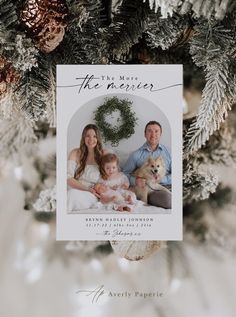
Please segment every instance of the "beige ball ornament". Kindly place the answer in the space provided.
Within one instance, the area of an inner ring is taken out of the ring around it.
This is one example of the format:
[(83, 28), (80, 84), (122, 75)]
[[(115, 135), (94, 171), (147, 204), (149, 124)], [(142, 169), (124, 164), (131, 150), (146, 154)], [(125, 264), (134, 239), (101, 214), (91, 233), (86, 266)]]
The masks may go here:
[(118, 256), (126, 259), (132, 261), (136, 261), (143, 260), (147, 258), (165, 246), (165, 242), (161, 241), (110, 241), (110, 243), (114, 251)]

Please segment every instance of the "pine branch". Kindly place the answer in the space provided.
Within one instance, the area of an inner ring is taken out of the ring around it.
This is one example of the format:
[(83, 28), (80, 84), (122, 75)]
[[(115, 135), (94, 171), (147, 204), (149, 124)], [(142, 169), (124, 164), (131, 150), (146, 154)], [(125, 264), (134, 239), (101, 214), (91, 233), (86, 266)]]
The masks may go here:
[(83, 24), (87, 22), (89, 15), (89, 14), (86, 9), (87, 8), (83, 5), (83, 1), (73, 0), (67, 0), (67, 4), (69, 13), (68, 18), (68, 28), (70, 28), (70, 24), (71, 25), (75, 24), (80, 30), (82, 30)]
[(112, 13), (114, 14), (118, 12), (119, 8), (121, 5), (123, 1), (124, 0), (113, 0), (111, 1), (112, 3)]
[(132, 1), (124, 0), (122, 4), (119, 8), (118, 13), (115, 14), (112, 25), (108, 29), (109, 36), (108, 34), (109, 49), (113, 57), (120, 59), (122, 55), (126, 55), (134, 44), (138, 43), (138, 39), (142, 37), (142, 33), (146, 30), (147, 22), (147, 18), (149, 13), (149, 9), (147, 4), (143, 4), (141, 0), (136, 0)]
[[(235, 124), (235, 117), (232, 111), (228, 119), (219, 130), (214, 133), (204, 147), (192, 156), (190, 156), (184, 160), (184, 202), (190, 203), (194, 200), (201, 200), (207, 198), (209, 194), (214, 192), (218, 183), (217, 179), (211, 171), (209, 171), (209, 166), (215, 167), (221, 165), (233, 167), (236, 166), (236, 146), (235, 137), (236, 133)], [(187, 125), (191, 124), (188, 120), (184, 120), (184, 130), (187, 130)]]
[(63, 64), (99, 64), (103, 63), (103, 58), (107, 55), (105, 51), (106, 50), (106, 46), (103, 40), (103, 35), (99, 32), (97, 28), (86, 23), (86, 24), (83, 28), (83, 32), (80, 32), (74, 25), (69, 29), (64, 38), (63, 43), (60, 48), (60, 51), (58, 51), (59, 56), (58, 60), (63, 60)]
[(33, 66), (37, 66), (37, 61), (38, 51), (35, 47), (31, 39), (27, 38), (22, 32), (17, 33), (11, 30), (7, 30), (0, 22), (0, 55), (4, 56), (11, 61), (15, 69), (17, 69), (18, 73), (22, 73), (27, 70), (30, 70)]
[(112, 0), (101, 0), (103, 5), (104, 9), (101, 14), (101, 15), (103, 18), (103, 26), (106, 26), (110, 25), (112, 17)]
[(37, 67), (38, 65), (38, 61), (37, 60), (39, 52), (34, 45), (31, 39), (26, 37), (25, 34), (17, 34), (15, 38), (15, 43), (14, 52), (12, 52), (11, 59), (15, 68), (20, 72), (24, 72), (28, 70), (30, 71), (32, 67)]
[(154, 10), (156, 14), (158, 11), (158, 9), (160, 9), (162, 17), (165, 18), (166, 18), (169, 16), (167, 15), (172, 16), (175, 11), (176, 13), (178, 9), (178, 5), (179, 1), (173, 0), (143, 0), (144, 2), (148, 2), (150, 7), (150, 9)]
[(104, 20), (101, 16), (101, 12), (104, 8), (101, 6), (101, 2), (98, 0), (87, 1), (89, 0), (83, 0), (81, 2), (84, 12), (83, 10), (84, 19), (81, 23), (79, 27), (77, 22), (73, 20), (69, 23), (67, 31), (61, 44), (55, 51), (56, 58), (58, 63), (69, 64), (98, 64), (103, 62), (104, 56), (106, 56), (106, 46), (105, 39), (106, 35), (101, 28)]
[(226, 121), (218, 131), (211, 136), (209, 140), (203, 148), (199, 152), (198, 150), (197, 156), (198, 160), (205, 164), (222, 164), (226, 166), (232, 167), (236, 167), (236, 152), (235, 127), (234, 129), (235, 122), (233, 122), (233, 125), (229, 125), (228, 120)]
[(14, 107), (14, 96), (13, 89), (9, 89), (8, 93), (7, 94), (3, 99), (1, 96), (0, 101), (0, 120), (3, 119), (10, 119), (15, 108)]
[(106, 21), (110, 19), (108, 11), (109, 11), (109, 1), (111, 0), (81, 0), (80, 2), (89, 14), (90, 23), (96, 22), (95, 23), (98, 28), (105, 26), (103, 25), (108, 23)]
[(48, 77), (50, 89), (48, 91), (48, 97), (46, 103), (46, 111), (47, 119), (49, 123), (50, 127), (56, 127), (56, 79), (55, 70), (54, 72), (51, 65), (48, 71), (49, 73), (49, 79)]
[(49, 101), (48, 94), (51, 88), (49, 80), (50, 58), (42, 54), (38, 57), (38, 68), (35, 67), (30, 70), (32, 71), (25, 71), (23, 76), (16, 90), (17, 108), (24, 112), (27, 117), (31, 120), (36, 121), (47, 117), (46, 108)]
[(209, 199), (205, 201), (194, 202), (189, 205), (186, 205), (184, 209), (184, 219), (185, 237), (193, 242), (199, 242), (209, 249), (206, 251), (217, 251), (217, 253), (214, 252), (214, 256), (219, 255), (219, 250), (222, 256), (222, 251), (229, 250), (233, 247), (232, 242), (230, 238), (235, 230), (235, 212), (231, 209), (234, 205), (234, 199), (235, 194), (231, 188), (222, 186), (220, 183), (215, 193), (210, 195)]
[(44, 94), (43, 93), (39, 93), (39, 87), (41, 86), (40, 82), (36, 79), (32, 72), (27, 71), (22, 79), (20, 84), (17, 88), (16, 92), (17, 108), (23, 112), (24, 112), (27, 117), (31, 120), (36, 120), (43, 116), (45, 116), (45, 109), (46, 107)]
[(191, 46), (190, 51), (197, 66), (204, 67), (206, 75), (206, 84), (203, 91), (201, 105), (196, 119), (190, 127), (185, 138), (185, 155), (188, 155), (198, 149), (205, 144), (211, 134), (219, 128), (221, 123), (225, 120), (229, 109), (230, 111), (232, 99), (236, 96), (232, 96), (233, 91), (231, 90), (232, 84), (232, 79), (230, 76), (231, 53), (232, 47), (235, 43), (234, 33), (232, 30), (225, 28), (224, 24), (210, 23), (205, 23), (207, 22), (197, 25), (196, 30), (198, 33), (191, 42)]
[(22, 153), (27, 154), (31, 154), (33, 144), (35, 143), (36, 139), (33, 128), (34, 128), (32, 121), (28, 120), (28, 118), (24, 116), (19, 112), (15, 111), (12, 115), (11, 119), (0, 120), (0, 148), (1, 156), (6, 159), (13, 159), (17, 153), (18, 157)]
[(33, 207), (37, 212), (55, 212), (56, 210), (56, 186), (53, 186), (53, 187), (46, 189), (42, 190), (39, 195), (38, 199), (34, 202)]
[(199, 167), (199, 163), (195, 163), (194, 159), (189, 159), (188, 161), (184, 160), (184, 178), (183, 176), (184, 186), (183, 197), (184, 203), (190, 203), (194, 201), (203, 200), (209, 197), (210, 193), (214, 193), (219, 182), (217, 176), (209, 171), (204, 171)]
[(3, 25), (8, 29), (13, 28), (11, 29), (15, 28), (18, 22), (16, 6), (16, 1), (2, 0), (0, 0), (0, 20)]
[(185, 0), (182, 5), (180, 11), (181, 14), (185, 13), (191, 9), (194, 13), (196, 17), (204, 17), (208, 19), (212, 17), (216, 19), (221, 20), (226, 16), (226, 13), (230, 12), (231, 6), (234, 1), (235, 0), (225, 0), (221, 1), (215, 0)]
[(190, 25), (190, 21), (188, 17), (182, 16), (175, 14), (171, 18), (169, 17), (165, 19), (160, 18), (160, 14), (156, 14), (152, 13), (153, 14), (149, 14), (146, 31), (147, 37), (147, 43), (150, 47), (155, 48), (161, 47), (161, 49), (165, 50), (171, 47), (175, 43), (176, 43), (183, 33)]
[(13, 31), (6, 29), (6, 28), (0, 21), (0, 54), (6, 56), (6, 57), (11, 56), (12, 52), (14, 51), (15, 45), (15, 34)]
[(197, 18), (202, 17), (209, 19), (213, 17), (216, 19), (221, 20), (225, 17), (227, 13), (231, 12), (234, 8), (234, 0), (224, 0), (220, 1), (216, 0), (185, 0), (181, 1), (175, 0), (144, 0), (144, 2), (149, 2), (150, 8), (156, 12), (160, 9), (162, 17), (166, 18), (173, 15), (175, 13), (179, 13), (182, 15), (188, 13), (193, 13)]
[(196, 120), (190, 127), (186, 136), (185, 150), (186, 154), (188, 154), (197, 151), (201, 146), (205, 144), (211, 134), (215, 131), (219, 129), (220, 125), (225, 119), (227, 115), (228, 110), (230, 110), (230, 104), (228, 101), (226, 94), (226, 88), (228, 84), (228, 74), (229, 62), (226, 55), (222, 55), (214, 66), (211, 63), (211, 67), (208, 71), (208, 73), (206, 76), (206, 85), (203, 91), (201, 103), (199, 113)]

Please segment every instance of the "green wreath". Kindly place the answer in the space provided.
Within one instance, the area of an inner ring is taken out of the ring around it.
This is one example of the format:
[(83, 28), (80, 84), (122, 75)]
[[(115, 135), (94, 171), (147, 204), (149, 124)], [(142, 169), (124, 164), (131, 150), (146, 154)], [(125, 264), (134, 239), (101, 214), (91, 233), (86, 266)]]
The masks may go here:
[[(94, 112), (95, 114), (94, 119), (104, 138), (105, 142), (110, 141), (113, 146), (118, 146), (120, 140), (124, 139), (128, 139), (130, 136), (134, 134), (135, 130), (134, 130), (137, 120), (138, 120), (135, 115), (135, 112), (131, 111), (132, 102), (127, 99), (118, 99), (116, 96), (111, 98), (106, 98), (104, 103), (100, 106)], [(106, 115), (111, 115), (115, 111), (120, 111), (120, 116), (117, 120), (119, 125), (114, 127), (109, 123), (105, 120)]]

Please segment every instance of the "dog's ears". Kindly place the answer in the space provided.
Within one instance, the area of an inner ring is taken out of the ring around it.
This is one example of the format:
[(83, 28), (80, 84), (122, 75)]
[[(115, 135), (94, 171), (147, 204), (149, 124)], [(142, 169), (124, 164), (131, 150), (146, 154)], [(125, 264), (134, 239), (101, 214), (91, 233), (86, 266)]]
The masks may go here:
[(162, 156), (160, 156), (156, 158), (157, 161), (158, 159), (161, 163), (164, 169), (165, 167), (165, 162)]
[(161, 160), (164, 164), (164, 161), (162, 157), (163, 156), (159, 156), (155, 159)]
[(152, 163), (153, 161), (153, 159), (150, 155), (147, 159), (148, 164), (149, 163)]

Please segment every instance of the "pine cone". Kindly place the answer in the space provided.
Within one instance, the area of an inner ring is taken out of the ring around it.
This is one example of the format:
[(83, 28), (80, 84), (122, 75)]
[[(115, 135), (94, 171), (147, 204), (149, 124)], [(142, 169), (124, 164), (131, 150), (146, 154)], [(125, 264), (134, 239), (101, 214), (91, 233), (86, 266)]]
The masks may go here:
[(0, 71), (2, 71), (2, 70), (5, 66), (7, 59), (5, 57), (1, 56), (0, 57)]
[(4, 98), (6, 94), (7, 90), (7, 85), (5, 81), (1, 78), (0, 81), (0, 99)]
[(46, 53), (48, 53), (54, 50), (59, 44), (63, 39), (65, 32), (64, 26), (59, 23), (53, 19), (51, 18), (48, 22), (48, 24), (44, 26), (40, 33), (38, 35), (38, 45), (37, 45), (40, 50)]
[(19, 77), (15, 69), (12, 65), (4, 56), (0, 56), (0, 97), (1, 101), (7, 94), (8, 92), (8, 89), (11, 85), (16, 83)]
[(35, 41), (38, 48), (42, 51), (48, 53), (54, 50), (59, 44), (62, 40), (64, 36), (66, 24), (66, 19), (68, 12), (68, 8), (66, 4), (65, 0), (26, 0), (21, 8), (19, 17), (21, 24), (29, 36)]

